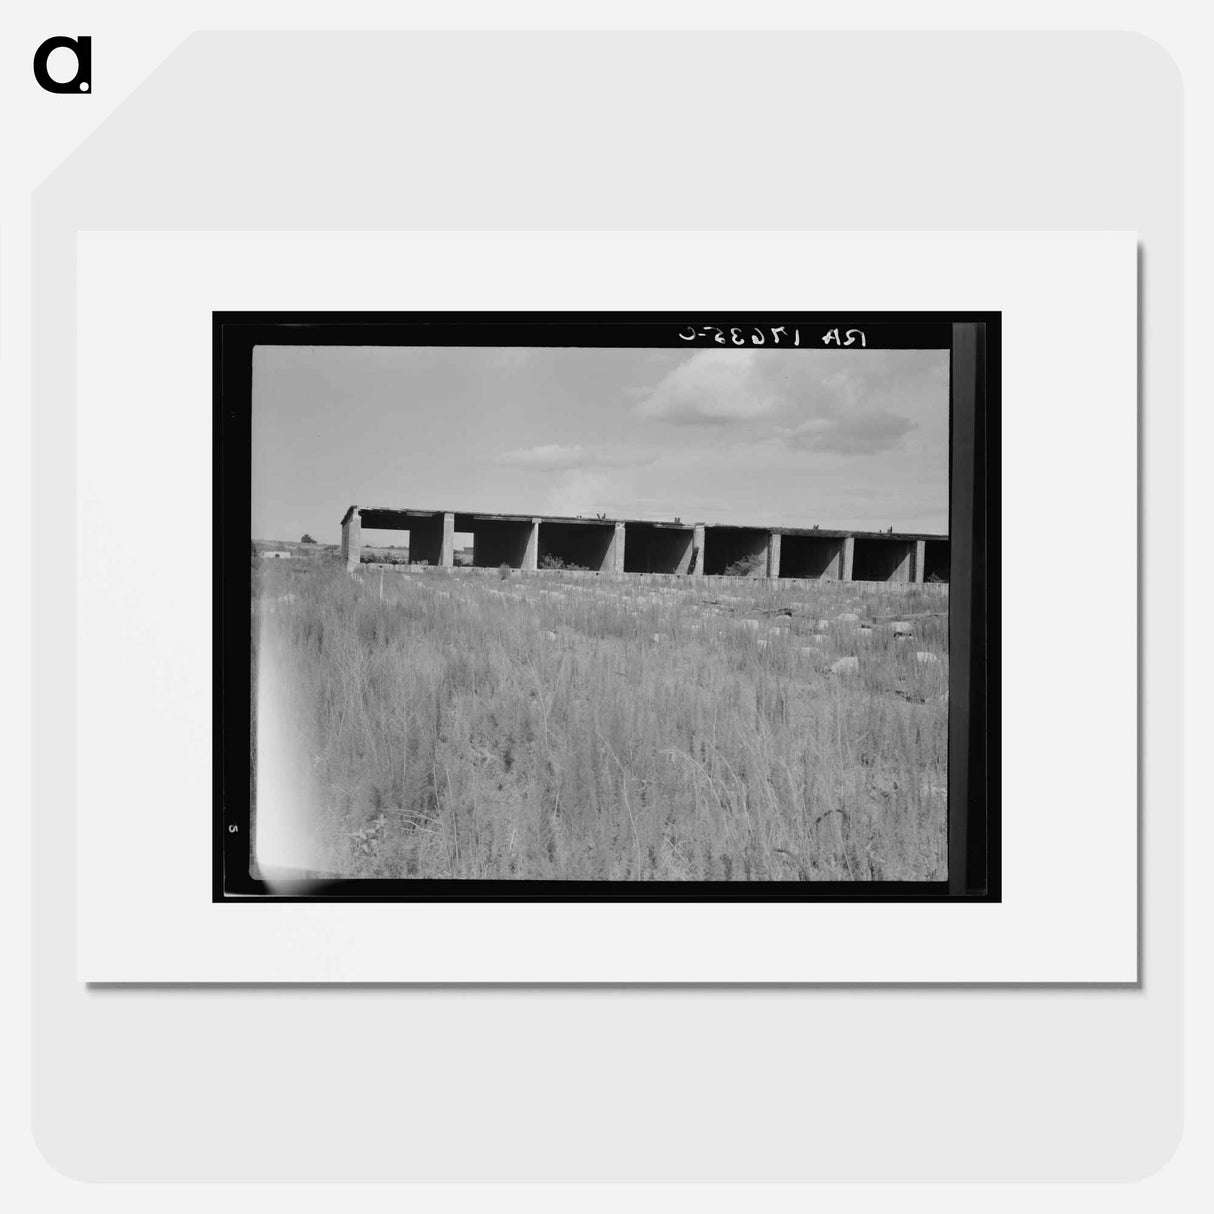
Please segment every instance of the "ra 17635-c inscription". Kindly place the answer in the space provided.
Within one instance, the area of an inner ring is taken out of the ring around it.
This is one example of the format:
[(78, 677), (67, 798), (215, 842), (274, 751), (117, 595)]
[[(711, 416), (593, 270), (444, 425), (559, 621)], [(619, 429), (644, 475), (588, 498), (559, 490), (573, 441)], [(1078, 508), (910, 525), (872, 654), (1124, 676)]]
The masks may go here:
[[(766, 327), (750, 326), (732, 326), (728, 327), (710, 326), (699, 327), (687, 325), (677, 333), (683, 342), (703, 341), (714, 344), (738, 346), (790, 345), (796, 347), (801, 346), (801, 336), (799, 328), (782, 326)], [(826, 330), (820, 340), (824, 346), (854, 347), (866, 347), (866, 339), (863, 330), (831, 328)]]

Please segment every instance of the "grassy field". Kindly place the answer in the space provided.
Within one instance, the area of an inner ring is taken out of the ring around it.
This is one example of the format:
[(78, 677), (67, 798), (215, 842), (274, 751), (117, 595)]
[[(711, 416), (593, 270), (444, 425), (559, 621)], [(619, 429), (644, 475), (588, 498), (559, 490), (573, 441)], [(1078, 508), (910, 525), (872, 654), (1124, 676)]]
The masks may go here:
[(254, 562), (255, 737), (258, 844), (283, 837), (287, 814), (294, 858), (304, 855), (313, 871), (357, 877), (405, 877), (632, 880), (923, 880), (946, 876), (947, 588), (820, 582), (802, 590), (744, 578), (699, 581), (546, 573), (363, 569), (351, 577), (333, 560)]

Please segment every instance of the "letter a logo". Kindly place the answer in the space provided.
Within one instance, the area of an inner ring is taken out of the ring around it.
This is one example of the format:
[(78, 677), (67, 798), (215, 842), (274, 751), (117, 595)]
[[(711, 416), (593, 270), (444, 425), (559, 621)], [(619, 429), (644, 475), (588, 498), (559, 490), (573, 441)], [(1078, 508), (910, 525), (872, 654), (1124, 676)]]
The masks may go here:
[[(71, 93), (79, 94), (91, 92), (91, 36), (80, 36), (74, 39), (63, 36), (48, 38), (36, 50), (33, 60), (33, 71), (38, 84), (48, 92), (64, 94)], [(71, 80), (61, 82), (52, 78), (47, 69), (47, 63), (52, 52), (60, 48), (69, 50), (74, 54), (77, 65), (76, 73)]]

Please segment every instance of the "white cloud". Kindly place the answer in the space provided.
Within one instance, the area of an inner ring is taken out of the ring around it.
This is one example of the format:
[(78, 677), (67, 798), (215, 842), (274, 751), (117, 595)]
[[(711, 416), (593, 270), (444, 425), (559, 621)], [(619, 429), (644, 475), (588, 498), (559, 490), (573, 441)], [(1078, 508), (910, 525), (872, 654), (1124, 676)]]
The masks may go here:
[(585, 450), (581, 445), (546, 444), (527, 448), (518, 448), (505, 451), (495, 457), (494, 462), (503, 465), (525, 469), (540, 470), (554, 470), (579, 466)]
[(849, 455), (870, 455), (896, 449), (924, 418), (939, 413), (947, 405), (947, 351), (913, 351), (731, 350), (698, 350), (683, 360), (639, 400), (634, 411), (638, 416), (682, 425), (731, 426), (732, 441), (772, 439), (796, 450)]
[(765, 377), (756, 352), (748, 350), (705, 350), (695, 352), (666, 375), (634, 408), (639, 416), (676, 422), (703, 423), (738, 421), (759, 418), (774, 412), (779, 406), (779, 400)]
[(590, 447), (580, 444), (558, 444), (552, 443), (505, 451), (492, 459), (495, 464), (530, 471), (560, 471), (596, 468), (619, 468), (638, 467), (652, 462), (653, 457), (640, 455), (617, 446)]
[(545, 512), (570, 516), (582, 515), (588, 517), (606, 511), (614, 516), (620, 511), (617, 503), (627, 500), (628, 493), (620, 493), (616, 480), (617, 474), (601, 470), (570, 469), (561, 472), (549, 487), (544, 499), (543, 508)]

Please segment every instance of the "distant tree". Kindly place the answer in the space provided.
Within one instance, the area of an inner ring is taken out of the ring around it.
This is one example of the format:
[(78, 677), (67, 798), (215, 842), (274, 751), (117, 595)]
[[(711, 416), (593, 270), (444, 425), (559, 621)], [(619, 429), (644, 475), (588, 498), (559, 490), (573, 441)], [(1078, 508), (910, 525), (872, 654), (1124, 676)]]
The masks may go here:
[(301, 537), (301, 543), (306, 544), (316, 544), (317, 542), (310, 534), (306, 533)]

